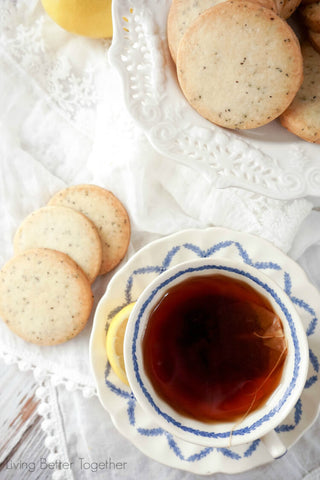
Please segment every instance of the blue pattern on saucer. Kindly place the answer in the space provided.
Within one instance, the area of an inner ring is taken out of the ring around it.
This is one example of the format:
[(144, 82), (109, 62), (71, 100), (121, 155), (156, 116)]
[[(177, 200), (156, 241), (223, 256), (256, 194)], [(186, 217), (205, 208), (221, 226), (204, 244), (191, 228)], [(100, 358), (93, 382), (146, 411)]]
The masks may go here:
[[(153, 273), (158, 275), (170, 267), (175, 256), (179, 252), (183, 249), (191, 251), (195, 254), (195, 257), (204, 258), (210, 257), (219, 252), (226, 249), (235, 247), (238, 251), (239, 257), (244, 263), (252, 266), (260, 270), (272, 270), (283, 271), (280, 265), (272, 261), (264, 262), (254, 262), (245, 248), (238, 242), (229, 240), (214, 244), (206, 250), (202, 250), (198, 245), (191, 243), (186, 243), (172, 247), (165, 255), (160, 265), (148, 265), (134, 270), (129, 276), (126, 283), (124, 295), (126, 301), (115, 309), (109, 314), (109, 320), (119, 311), (125, 306), (135, 300), (132, 296), (132, 287), (136, 276)], [(127, 410), (128, 420), (131, 426), (135, 427), (139, 434), (145, 436), (164, 436), (168, 443), (169, 447), (179, 459), (188, 462), (196, 462), (209, 455), (212, 451), (216, 450), (226, 457), (232, 460), (237, 461), (243, 458), (247, 458), (254, 454), (260, 444), (260, 440), (256, 440), (249, 444), (244, 453), (240, 454), (231, 448), (223, 448), (217, 449), (210, 447), (199, 447), (199, 452), (188, 457), (184, 456), (175, 438), (170, 434), (161, 428), (143, 429), (136, 425), (135, 415), (136, 401), (132, 393), (118, 387), (109, 379), (110, 371), (110, 367), (108, 363), (105, 372), (105, 382), (107, 387), (116, 395), (123, 398), (127, 401)], [(306, 312), (310, 317), (310, 322), (306, 330), (308, 336), (313, 335), (318, 324), (319, 320), (313, 308), (302, 299), (295, 297), (292, 293), (292, 280), (288, 272), (283, 272), (284, 285), (283, 286), (284, 290), (296, 306)], [(303, 404), (301, 399), (299, 399), (288, 419), (288, 423), (283, 423), (277, 427), (276, 431), (279, 433), (292, 431), (301, 421), (303, 413)], [(305, 385), (306, 390), (319, 380), (320, 361), (311, 349), (309, 351), (310, 365), (309, 369), (311, 373), (308, 378)]]
[[(244, 435), (253, 431), (264, 423), (272, 418), (283, 406), (289, 398), (298, 378), (300, 357), (300, 349), (295, 326), (290, 313), (277, 294), (271, 287), (252, 274), (238, 268), (230, 267), (222, 265), (201, 265), (203, 266), (184, 268), (163, 281), (163, 282), (153, 289), (141, 308), (136, 321), (134, 332), (132, 350), (132, 357), (135, 375), (140, 387), (148, 401), (155, 411), (169, 422), (182, 430), (193, 434), (198, 437), (215, 438), (227, 438)], [(289, 325), (294, 346), (294, 369), (292, 378), (283, 396), (277, 405), (261, 418), (250, 425), (230, 431), (216, 433), (189, 427), (179, 422), (174, 418), (161, 410), (155, 402), (152, 396), (146, 387), (140, 375), (136, 352), (136, 344), (140, 327), (140, 322), (145, 310), (152, 301), (159, 291), (171, 284), (170, 283), (178, 278), (190, 273), (208, 271), (224, 271), (238, 274), (249, 279), (261, 287), (270, 294), (281, 309), (286, 318)]]

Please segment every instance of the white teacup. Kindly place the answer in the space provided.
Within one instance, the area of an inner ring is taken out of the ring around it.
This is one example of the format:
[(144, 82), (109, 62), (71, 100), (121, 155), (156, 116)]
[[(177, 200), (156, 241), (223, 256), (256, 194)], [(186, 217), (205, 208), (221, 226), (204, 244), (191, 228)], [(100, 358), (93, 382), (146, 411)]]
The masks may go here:
[[(171, 268), (152, 281), (139, 297), (129, 319), (124, 340), (124, 356), (126, 371), (130, 386), (139, 404), (162, 427), (169, 432), (189, 442), (201, 445), (216, 447), (228, 447), (251, 442), (257, 439), (262, 439), (273, 457), (276, 458), (285, 453), (286, 449), (274, 430), (291, 411), (301, 395), (306, 379), (309, 361), (309, 353), (306, 335), (300, 319), (291, 301), (284, 291), (273, 281), (257, 269), (250, 266), (225, 260), (216, 260), (208, 258), (190, 261)], [(287, 346), (287, 353), (280, 382), (264, 404), (242, 418), (240, 422), (202, 422), (180, 414), (158, 395), (146, 373), (143, 359), (142, 342), (150, 314), (168, 289), (192, 276), (214, 275), (221, 274), (247, 283), (270, 302), (274, 311), (281, 319)]]

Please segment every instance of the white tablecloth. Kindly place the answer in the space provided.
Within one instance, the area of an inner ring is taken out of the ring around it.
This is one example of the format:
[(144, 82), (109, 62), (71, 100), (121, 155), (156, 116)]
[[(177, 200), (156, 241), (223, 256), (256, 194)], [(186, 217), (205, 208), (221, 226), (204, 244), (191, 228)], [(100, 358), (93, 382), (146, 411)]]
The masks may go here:
[[(12, 255), (12, 237), (19, 224), (27, 214), (45, 205), (52, 194), (65, 186), (78, 183), (96, 183), (114, 192), (126, 206), (132, 223), (132, 236), (127, 258), (149, 241), (185, 228), (217, 225), (257, 234), (270, 240), (301, 263), (314, 283), (320, 286), (320, 212), (312, 209), (320, 204), (319, 197), (281, 202), (236, 189), (218, 190), (204, 179), (195, 176), (194, 171), (156, 153), (126, 111), (118, 77), (107, 62), (108, 42), (81, 38), (63, 31), (48, 18), (38, 0), (2, 0), (0, 8), (0, 219), (1, 223), (0, 266)], [(78, 337), (64, 345), (45, 349), (24, 343), (0, 323), (1, 344), (0, 355), (6, 362), (17, 363), (21, 369), (32, 369), (42, 386), (38, 392), (42, 401), (40, 412), (45, 416), (44, 428), (48, 434), (47, 442), (54, 458), (74, 463), (73, 469), (54, 473), (55, 478), (64, 475), (68, 478), (92, 478), (92, 471), (79, 467), (79, 458), (89, 459), (93, 462), (106, 461), (106, 456), (127, 463), (126, 468), (107, 471), (110, 478), (164, 478), (168, 479), (195, 478), (190, 474), (168, 469), (145, 457), (117, 432), (96, 398), (94, 381), (88, 364), (88, 343), (92, 321)], [(319, 465), (320, 448), (309, 432), (282, 461), (236, 477), (253, 480), (262, 474), (269, 480), (286, 476), (291, 479), (303, 478)], [(112, 273), (95, 282), (94, 289), (96, 304), (105, 289)], [(319, 425), (314, 425), (312, 432), (319, 437)], [(98, 470), (93, 478), (102, 477), (106, 473)], [(52, 410), (52, 419), (48, 420), (47, 413)], [(214, 478), (226, 478), (219, 474)]]

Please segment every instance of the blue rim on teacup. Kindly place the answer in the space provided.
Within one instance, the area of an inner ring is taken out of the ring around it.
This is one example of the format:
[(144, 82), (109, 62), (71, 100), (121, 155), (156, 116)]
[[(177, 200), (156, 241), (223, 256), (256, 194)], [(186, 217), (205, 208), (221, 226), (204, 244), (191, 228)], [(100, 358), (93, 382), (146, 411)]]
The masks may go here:
[[(124, 356), (126, 371), (130, 386), (137, 400), (143, 409), (154, 418), (159, 425), (169, 432), (187, 441), (197, 444), (222, 448), (246, 443), (263, 437), (273, 431), (291, 411), (298, 400), (304, 387), (308, 370), (309, 356), (307, 338), (302, 324), (298, 314), (287, 294), (272, 280), (260, 271), (250, 266), (226, 260), (216, 260), (209, 258), (185, 262), (169, 269), (161, 274), (148, 285), (139, 297), (129, 319), (124, 340)], [(282, 322), (287, 342), (288, 351), (280, 383), (263, 406), (252, 412), (239, 424), (235, 422), (203, 423), (179, 414), (158, 396), (144, 370), (141, 345), (149, 314), (168, 288), (191, 276), (203, 275), (216, 273), (223, 274), (245, 281), (269, 300)]]

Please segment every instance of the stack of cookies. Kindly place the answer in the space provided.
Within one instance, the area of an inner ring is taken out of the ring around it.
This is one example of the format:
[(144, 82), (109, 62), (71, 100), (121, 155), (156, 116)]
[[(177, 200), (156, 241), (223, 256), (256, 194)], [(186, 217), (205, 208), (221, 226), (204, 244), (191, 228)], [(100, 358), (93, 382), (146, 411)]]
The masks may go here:
[(14, 257), (7, 262), (0, 272), (0, 315), (11, 330), (27, 341), (41, 345), (52, 345), (64, 342), (74, 337), (84, 328), (90, 315), (93, 303), (92, 284), (97, 277), (110, 271), (121, 261), (127, 250), (130, 238), (130, 222), (127, 212), (119, 200), (109, 191), (93, 185), (76, 185), (60, 191), (49, 201), (48, 205), (30, 214), (21, 224), (14, 237)]
[[(314, 143), (320, 140), (320, 126), (317, 122), (307, 139), (300, 122), (299, 127), (288, 121), (288, 115), (292, 116), (292, 111), (288, 110), (295, 98), (300, 96), (300, 86), (308, 104), (314, 106), (316, 94), (303, 84), (303, 69), (310, 56), (300, 45), (298, 38), (286, 21), (299, 6), (301, 0), (173, 0), (169, 11), (167, 27), (168, 43), (172, 58), (176, 64), (179, 84), (190, 105), (204, 117), (213, 123), (231, 129), (250, 129), (264, 125), (277, 118), (292, 132)], [(305, 78), (309, 73), (309, 65), (305, 70)]]

